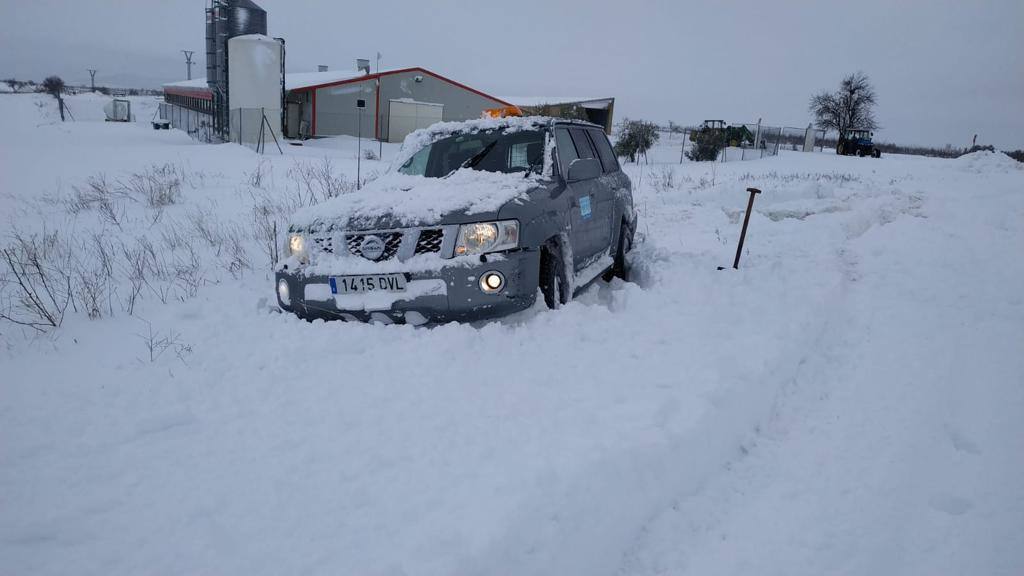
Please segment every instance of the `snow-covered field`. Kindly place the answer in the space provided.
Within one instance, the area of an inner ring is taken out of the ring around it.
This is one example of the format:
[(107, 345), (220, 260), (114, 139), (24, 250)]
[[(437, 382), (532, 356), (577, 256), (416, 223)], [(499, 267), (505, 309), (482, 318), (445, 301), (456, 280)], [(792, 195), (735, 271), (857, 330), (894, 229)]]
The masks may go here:
[[(980, 153), (956, 160), (890, 156), (878, 160), (783, 152), (778, 158), (722, 164), (678, 163), (678, 140), (653, 151), (650, 165), (630, 165), (644, 240), (637, 253), (637, 283), (598, 284), (559, 312), (535, 310), (499, 322), (429, 328), (301, 321), (273, 310), (268, 231), (291, 210), (329, 192), (346, 191), (354, 179), (356, 142), (348, 138), (319, 141), (261, 157), (238, 145), (198, 145), (181, 132), (151, 130), (152, 100), (139, 99), (136, 124), (103, 123), (98, 96), (69, 98), (77, 123), (55, 123), (53, 100), (38, 95), (1, 95), (0, 100), (0, 235), (9, 254), (38, 253), (54, 278), (72, 284), (71, 294), (55, 285), (56, 305), (68, 303), (61, 328), (42, 331), (0, 320), (0, 574), (350, 574), (354, 575), (531, 574), (966, 574), (1024, 574), (1024, 166), (1002, 155)], [(750, 186), (760, 187), (740, 270), (716, 271), (731, 262)], [(0, 313), (21, 314), (13, 275), (4, 261)], [(363, 175), (385, 171), (385, 162), (363, 161)]]

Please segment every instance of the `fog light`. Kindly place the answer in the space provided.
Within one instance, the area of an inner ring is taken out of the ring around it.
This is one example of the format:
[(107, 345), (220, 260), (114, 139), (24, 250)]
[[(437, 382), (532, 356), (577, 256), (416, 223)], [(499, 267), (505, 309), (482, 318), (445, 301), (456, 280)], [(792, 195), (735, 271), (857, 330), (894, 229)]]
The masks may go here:
[(480, 279), (480, 289), (486, 293), (491, 294), (499, 292), (504, 288), (505, 282), (505, 277), (499, 272), (495, 271), (491, 271), (483, 274)]
[(290, 306), (290, 296), (289, 285), (285, 279), (279, 279), (277, 286), (277, 291), (279, 300), (282, 305), (286, 306)]

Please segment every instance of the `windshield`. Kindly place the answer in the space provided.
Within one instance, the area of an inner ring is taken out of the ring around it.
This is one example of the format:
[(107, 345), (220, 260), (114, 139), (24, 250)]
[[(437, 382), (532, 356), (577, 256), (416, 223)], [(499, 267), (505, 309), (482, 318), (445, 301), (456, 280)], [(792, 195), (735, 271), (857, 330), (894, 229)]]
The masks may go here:
[(502, 130), (491, 130), (467, 134), (457, 134), (436, 141), (416, 153), (397, 170), (403, 174), (430, 177), (444, 177), (462, 167), (491, 172), (509, 173), (533, 171), (540, 171), (544, 161), (545, 132), (540, 130), (519, 131), (507, 134)]

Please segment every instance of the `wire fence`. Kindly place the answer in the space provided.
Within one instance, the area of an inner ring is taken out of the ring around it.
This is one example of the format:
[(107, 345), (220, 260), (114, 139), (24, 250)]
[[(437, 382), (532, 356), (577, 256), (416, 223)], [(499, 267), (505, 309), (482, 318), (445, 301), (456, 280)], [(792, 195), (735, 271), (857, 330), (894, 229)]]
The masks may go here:
[(160, 102), (157, 112), (159, 119), (169, 122), (171, 127), (186, 132), (194, 139), (200, 142), (209, 143), (219, 142), (220, 140), (215, 133), (213, 123), (213, 115), (168, 102)]
[[(230, 111), (228, 141), (247, 146), (259, 152), (265, 151), (268, 146), (280, 149), (280, 111), (275, 110), (268, 114), (266, 110), (261, 108), (238, 108)], [(202, 111), (168, 102), (161, 102), (156, 113), (160, 120), (166, 121), (171, 127), (186, 132), (195, 140), (205, 143), (218, 143), (224, 141), (215, 131), (213, 115), (206, 111)]]
[[(754, 123), (740, 123), (712, 129), (720, 146), (716, 161), (727, 162), (755, 160), (778, 155), (782, 150), (791, 151), (822, 152), (826, 143), (824, 130), (811, 127), (803, 128), (776, 126)], [(706, 129), (695, 126), (683, 127), (676, 124), (666, 128), (659, 127), (659, 131), (669, 136), (666, 140), (674, 142), (679, 141), (679, 152), (678, 161), (681, 163), (692, 157), (697, 142)]]

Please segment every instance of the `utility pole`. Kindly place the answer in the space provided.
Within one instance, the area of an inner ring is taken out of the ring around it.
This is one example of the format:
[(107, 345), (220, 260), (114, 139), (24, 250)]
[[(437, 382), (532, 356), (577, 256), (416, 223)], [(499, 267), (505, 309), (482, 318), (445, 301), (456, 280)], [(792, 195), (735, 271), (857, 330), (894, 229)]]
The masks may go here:
[(193, 64), (192, 57), (194, 51), (182, 50), (180, 51), (185, 55), (187, 68), (187, 80), (192, 80), (192, 62)]
[(94, 92), (96, 91), (95, 86), (95, 76), (98, 70), (94, 69), (87, 69), (90, 75), (91, 79), (91, 91)]
[[(377, 114), (380, 114), (379, 105), (381, 82), (379, 74), (380, 72), (380, 62), (382, 58), (381, 52), (377, 51), (376, 56), (376, 71), (378, 75), (376, 80), (377, 100), (378, 103), (377, 108)], [(377, 137), (379, 145), (378, 160), (382, 159), (383, 156), (382, 151), (382, 145), (383, 141), (382, 134), (383, 118), (376, 118), (377, 128)]]

